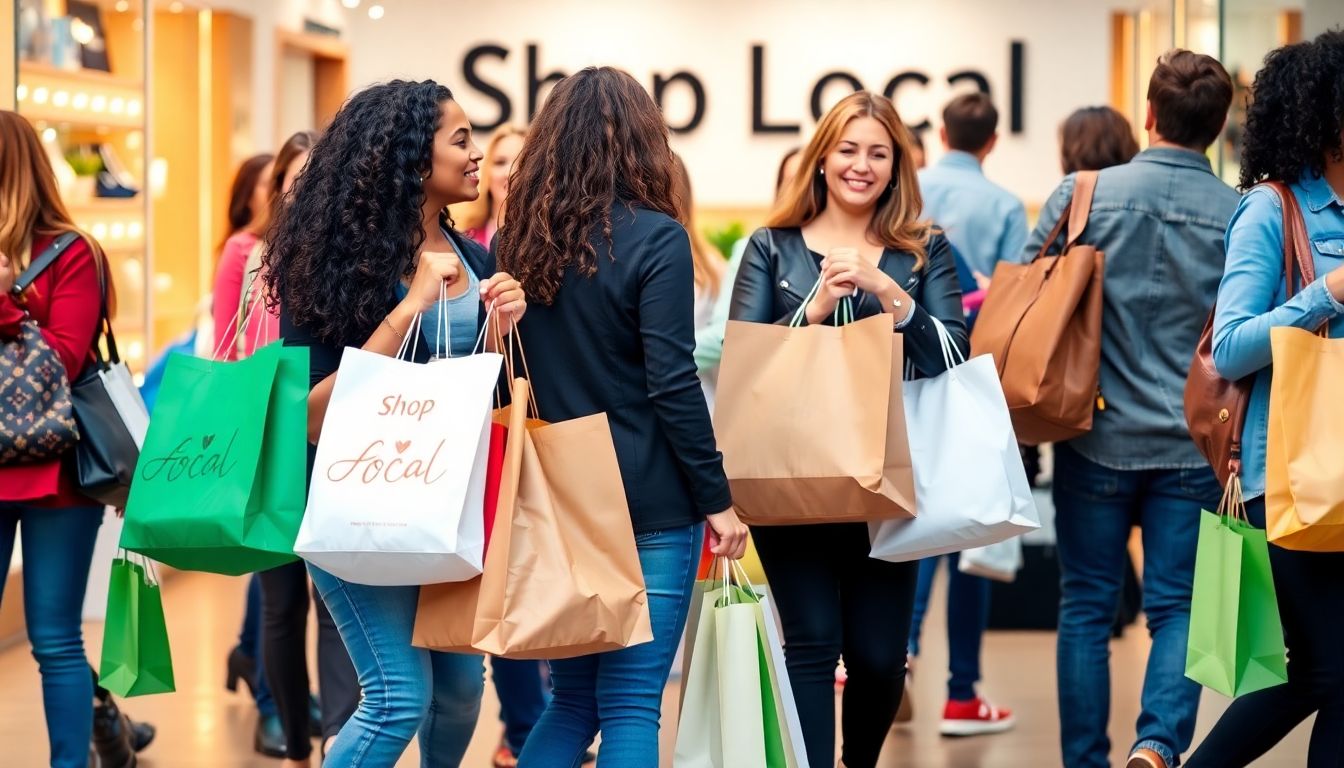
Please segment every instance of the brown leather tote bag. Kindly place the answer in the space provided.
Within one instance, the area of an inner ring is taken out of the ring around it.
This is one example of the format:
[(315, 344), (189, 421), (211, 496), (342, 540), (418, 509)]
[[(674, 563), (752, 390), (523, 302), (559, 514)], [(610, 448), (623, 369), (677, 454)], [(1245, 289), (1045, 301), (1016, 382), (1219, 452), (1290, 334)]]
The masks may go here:
[[(1184, 392), (1184, 408), (1189, 432), (1197, 447), (1210, 463), (1222, 484), (1226, 486), (1231, 475), (1240, 475), (1243, 428), (1254, 375), (1233, 382), (1219, 376), (1213, 361), (1212, 347), (1215, 306), (1210, 312), (1193, 358)], [(1311, 245), (1307, 237), (1304, 220), (1296, 197), (1288, 186), (1277, 180), (1261, 184), (1274, 190), (1282, 202), (1284, 242), (1284, 272), (1288, 298), (1296, 294), (1298, 286), (1313, 283), (1315, 276)], [(1300, 283), (1294, 280), (1295, 270), (1300, 277)]]
[[(971, 336), (972, 355), (991, 354), (996, 363), (1019, 442), (1030, 444), (1063, 440), (1081, 435), (1091, 429), (1095, 403), (1099, 400), (1098, 373), (1100, 358), (1104, 253), (1078, 242), (1087, 222), (1098, 173), (1081, 171), (1076, 177), (1072, 199), (1035, 258), (1026, 265), (1000, 261)], [(1067, 225), (1068, 236), (1062, 254), (1048, 254)]]

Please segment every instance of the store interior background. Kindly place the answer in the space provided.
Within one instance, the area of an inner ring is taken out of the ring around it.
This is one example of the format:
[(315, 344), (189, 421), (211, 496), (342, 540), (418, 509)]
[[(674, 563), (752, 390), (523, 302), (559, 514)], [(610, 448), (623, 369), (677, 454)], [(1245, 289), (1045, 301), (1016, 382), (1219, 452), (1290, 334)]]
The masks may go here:
[[(636, 3), (619, 0), (488, 0), (468, 4), (428, 0), (13, 0), (0, 0), (0, 108), (15, 109), (33, 121), (54, 155), (67, 158), (63, 194), (78, 223), (100, 239), (112, 259), (119, 300), (115, 326), (123, 355), (137, 374), (196, 323), (208, 300), (232, 174), (242, 158), (276, 148), (294, 130), (324, 127), (353, 89), (390, 78), (433, 78), (450, 86), (477, 125), (522, 124), (546, 87), (532, 95), (528, 79), (599, 63), (621, 66), (650, 87), (661, 76), (668, 124), (684, 127), (697, 111), (692, 78), (701, 85), (703, 115), (692, 131), (674, 132), (672, 142), (691, 170), (702, 225), (716, 235), (754, 229), (766, 215), (779, 156), (804, 141), (814, 125), (812, 100), (823, 110), (849, 90), (846, 75), (879, 92), (896, 79), (896, 103), (907, 123), (932, 122), (924, 136), (931, 163), (938, 157), (937, 114), (948, 97), (983, 80), (1001, 110), (1001, 141), (985, 167), (989, 177), (1020, 195), (1032, 214), (1058, 181), (1057, 125), (1077, 106), (1109, 103), (1142, 129), (1145, 85), (1157, 54), (1175, 44), (1218, 56), (1244, 87), (1268, 50), (1344, 23), (1342, 0), (874, 0)], [(22, 640), (21, 561), (16, 552), (0, 613), (0, 646)], [(1234, 140), (1241, 111), (1234, 109), (1227, 140), (1209, 151), (1216, 169), (1232, 183), (1237, 175)], [(85, 615), (101, 619), (107, 569), (95, 563)], [(91, 175), (101, 167), (120, 171), (109, 191), (124, 197), (101, 196)], [(119, 529), (111, 517), (100, 535), (99, 558), (110, 558)], [(753, 46), (761, 46), (758, 94), (753, 91)], [(490, 132), (483, 128), (475, 139), (484, 148)]]

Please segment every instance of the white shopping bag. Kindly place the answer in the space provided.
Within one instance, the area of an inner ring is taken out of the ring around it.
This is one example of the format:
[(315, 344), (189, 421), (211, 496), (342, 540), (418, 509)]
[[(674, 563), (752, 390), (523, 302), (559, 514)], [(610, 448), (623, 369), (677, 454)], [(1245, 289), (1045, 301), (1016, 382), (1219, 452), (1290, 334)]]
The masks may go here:
[(138, 448), (142, 448), (149, 421), (148, 411), (125, 363), (120, 361), (109, 364), (107, 370), (100, 370), (99, 374), (110, 400)]
[(415, 585), (468, 580), (482, 572), (484, 535), (483, 512), (486, 465), (493, 395), (503, 362), (499, 354), (485, 353), (418, 364), (349, 347), (342, 357), (317, 449), (307, 507), (294, 550), (306, 560), (349, 582), (373, 585)]
[(943, 326), (935, 319), (948, 369), (936, 377), (905, 382), (903, 391), (916, 491), (916, 518), (870, 523), (871, 557), (889, 561), (907, 561), (997, 543), (1040, 525), (995, 365), (989, 354), (964, 361)]
[(960, 572), (1004, 582), (1013, 582), (1023, 563), (1022, 541), (1020, 536), (1014, 536), (1001, 542), (962, 551), (958, 559), (958, 568)]
[(776, 681), (775, 694), (777, 708), (782, 714), (785, 726), (783, 733), (789, 768), (810, 768), (798, 712), (787, 669), (782, 640), (782, 629), (774, 610), (768, 586), (754, 586), (754, 591), (759, 595), (763, 618), (762, 624), (768, 652), (767, 660), (770, 665), (770, 670)]

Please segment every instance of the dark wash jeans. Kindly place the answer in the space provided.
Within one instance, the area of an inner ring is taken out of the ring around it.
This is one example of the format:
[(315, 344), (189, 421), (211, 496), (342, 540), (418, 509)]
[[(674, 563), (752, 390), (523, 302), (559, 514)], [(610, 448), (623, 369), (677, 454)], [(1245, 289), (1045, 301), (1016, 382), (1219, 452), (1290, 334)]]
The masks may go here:
[(1211, 468), (1117, 471), (1088, 460), (1066, 444), (1057, 444), (1053, 492), (1061, 573), (1061, 599), (1057, 654), (1058, 689), (1063, 761), (1066, 768), (1108, 767), (1110, 744), (1107, 734), (1110, 697), (1109, 641), (1125, 574), (1126, 547), (1133, 524), (1141, 526), (1144, 546), (1143, 599), (1151, 641), (1134, 746), (1154, 750), (1173, 766), (1192, 741), (1201, 687), (1184, 676), (1192, 583), (1201, 509), (1215, 510), (1222, 493)]

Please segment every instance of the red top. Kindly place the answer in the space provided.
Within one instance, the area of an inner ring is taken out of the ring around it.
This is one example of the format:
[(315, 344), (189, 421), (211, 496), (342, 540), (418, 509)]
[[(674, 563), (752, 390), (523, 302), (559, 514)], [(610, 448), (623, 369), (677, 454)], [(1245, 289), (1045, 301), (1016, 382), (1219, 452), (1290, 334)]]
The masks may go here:
[[(35, 279), (21, 303), (7, 293), (0, 297), (0, 338), (12, 338), (18, 335), (26, 310), (37, 322), (43, 336), (64, 364), (68, 379), (74, 380), (89, 360), (100, 311), (99, 281), (92, 252), (86, 240), (76, 239), (54, 263)], [(73, 471), (58, 461), (0, 467), (0, 500), (26, 502), (39, 507), (98, 506), (78, 492)], [(31, 254), (40, 254), (54, 238), (38, 237), (33, 241)]]

